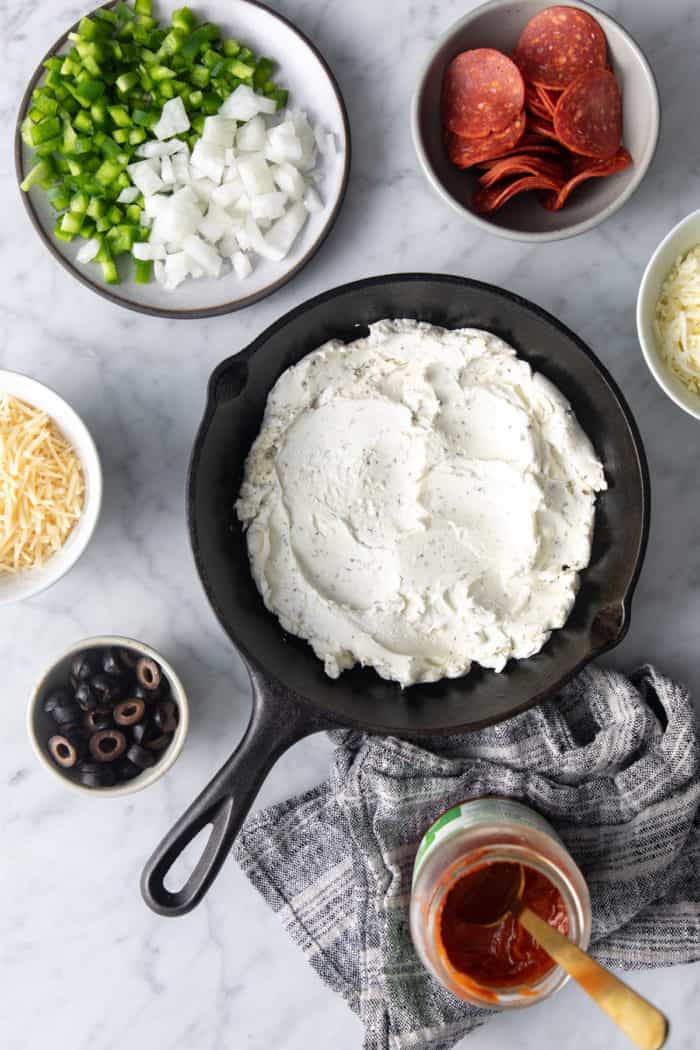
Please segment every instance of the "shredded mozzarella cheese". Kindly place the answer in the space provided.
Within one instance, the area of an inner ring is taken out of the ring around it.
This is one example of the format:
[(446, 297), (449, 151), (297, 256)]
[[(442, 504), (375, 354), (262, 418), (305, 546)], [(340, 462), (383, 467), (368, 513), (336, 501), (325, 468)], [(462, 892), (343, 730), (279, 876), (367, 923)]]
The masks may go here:
[(47, 414), (7, 394), (0, 394), (0, 573), (14, 573), (39, 566), (62, 547), (83, 511), (85, 487), (81, 464), (73, 448)]
[(656, 308), (654, 325), (658, 348), (664, 362), (677, 378), (695, 393), (700, 394), (700, 245), (677, 259), (662, 286)]

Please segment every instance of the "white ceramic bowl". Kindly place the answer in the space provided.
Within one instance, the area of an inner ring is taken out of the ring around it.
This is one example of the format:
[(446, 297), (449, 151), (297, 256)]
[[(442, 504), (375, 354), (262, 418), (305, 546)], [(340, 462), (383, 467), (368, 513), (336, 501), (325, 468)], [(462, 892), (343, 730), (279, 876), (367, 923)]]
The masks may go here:
[[(154, 281), (144, 286), (135, 282), (128, 260), (120, 258), (118, 264), (123, 276), (121, 284), (112, 287), (103, 283), (99, 266), (78, 264), (75, 257), (82, 242), (79, 238), (68, 244), (53, 237), (55, 215), (45, 193), (37, 186), (21, 197), (32, 223), (50, 252), (76, 279), (101, 296), (124, 307), (155, 316), (190, 319), (227, 313), (255, 302), (285, 284), (312, 258), (332, 229), (344, 199), (350, 168), (350, 129), (343, 97), (331, 70), (313, 43), (278, 11), (254, 0), (204, 0), (192, 6), (198, 20), (213, 22), (221, 28), (224, 36), (232, 36), (251, 47), (257, 54), (269, 56), (278, 63), (273, 76), (279, 85), (288, 88), (290, 105), (305, 110), (311, 122), (336, 135), (337, 156), (321, 158), (319, 192), (325, 206), (309, 216), (287, 257), (279, 263), (253, 256), (253, 274), (241, 281), (231, 272), (219, 279), (186, 280), (174, 293), (166, 291)], [(31, 168), (33, 152), (21, 143), (21, 123), (31, 104), (31, 94), (45, 73), (42, 60), (31, 79), (20, 106), (15, 137), (15, 165), (19, 183)], [(153, 9), (162, 24), (169, 22), (174, 10), (182, 7), (182, 0), (159, 0)], [(67, 32), (78, 28), (74, 25), (58, 40), (45, 57), (70, 50)]]
[(412, 133), (418, 158), (428, 180), (442, 198), (466, 219), (482, 229), (509, 239), (533, 243), (564, 239), (591, 229), (615, 213), (630, 197), (641, 182), (653, 158), (659, 134), (660, 112), (658, 92), (652, 71), (642, 51), (623, 27), (603, 11), (581, 0), (566, 0), (567, 5), (586, 10), (597, 20), (606, 35), (611, 62), (623, 94), (623, 141), (633, 157), (633, 164), (624, 171), (608, 177), (589, 180), (578, 189), (559, 212), (548, 212), (528, 193), (517, 196), (501, 209), (488, 216), (474, 213), (471, 202), (477, 177), (472, 168), (462, 172), (449, 161), (443, 143), (441, 115), (441, 89), (445, 68), (456, 54), (466, 49), (489, 47), (511, 53), (524, 26), (538, 12), (552, 4), (546, 0), (490, 0), (471, 11), (451, 27), (435, 45), (419, 78), (412, 105)]
[(31, 597), (53, 585), (77, 562), (89, 543), (97, 523), (102, 503), (102, 471), (96, 447), (88, 429), (71, 406), (49, 387), (21, 373), (0, 369), (0, 392), (12, 395), (44, 411), (50, 416), (73, 447), (82, 466), (86, 489), (83, 512), (62, 548), (52, 556), (40, 567), (15, 574), (0, 574), (0, 605), (14, 602)]
[(644, 272), (638, 293), (636, 314), (638, 337), (645, 360), (652, 374), (661, 388), (677, 405), (696, 418), (700, 420), (700, 397), (683, 384), (670, 370), (660, 356), (654, 331), (655, 310), (662, 284), (677, 258), (700, 244), (700, 209), (691, 213), (678, 223), (664, 238), (654, 252)]
[[(158, 652), (142, 642), (119, 636), (98, 636), (81, 640), (70, 647), (50, 666), (35, 686), (29, 703), (27, 725), (32, 746), (41, 763), (64, 784), (84, 794), (99, 797), (111, 797), (131, 794), (151, 785), (170, 769), (182, 751), (189, 726), (189, 705), (183, 685), (170, 663)], [(42, 709), (43, 701), (49, 691), (67, 683), (72, 660), (76, 654), (86, 649), (105, 647), (128, 648), (156, 661), (168, 679), (172, 695), (179, 712), (179, 722), (171, 743), (157, 763), (129, 781), (111, 787), (97, 788), (86, 787), (74, 780), (60, 767), (53, 762), (46, 750), (45, 743), (56, 729), (55, 723)]]

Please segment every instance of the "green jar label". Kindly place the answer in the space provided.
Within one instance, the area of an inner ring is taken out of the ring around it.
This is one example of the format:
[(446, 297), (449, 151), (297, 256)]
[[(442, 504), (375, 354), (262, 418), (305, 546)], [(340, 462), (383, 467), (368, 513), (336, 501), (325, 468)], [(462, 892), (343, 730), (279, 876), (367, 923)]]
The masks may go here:
[(546, 820), (537, 813), (520, 803), (511, 800), (488, 797), (469, 800), (452, 807), (438, 818), (423, 836), (417, 852), (413, 870), (413, 886), (420, 870), (437, 845), (457, 832), (474, 827), (498, 824), (526, 826), (545, 833), (560, 841), (554, 830)]

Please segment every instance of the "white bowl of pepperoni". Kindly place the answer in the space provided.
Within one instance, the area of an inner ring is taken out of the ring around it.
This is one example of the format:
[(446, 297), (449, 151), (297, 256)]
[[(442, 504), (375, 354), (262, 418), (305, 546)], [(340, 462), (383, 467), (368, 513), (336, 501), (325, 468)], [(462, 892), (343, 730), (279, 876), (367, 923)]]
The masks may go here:
[(458, 21), (436, 45), (419, 79), (412, 106), (412, 132), (419, 161), (430, 183), (451, 206), (476, 225), (505, 238), (530, 242), (558, 240), (587, 231), (618, 211), (640, 184), (655, 154), (661, 113), (655, 78), (643, 53), (624, 28), (599, 9), (578, 0), (556, 7), (539, 0), (489, 0)]

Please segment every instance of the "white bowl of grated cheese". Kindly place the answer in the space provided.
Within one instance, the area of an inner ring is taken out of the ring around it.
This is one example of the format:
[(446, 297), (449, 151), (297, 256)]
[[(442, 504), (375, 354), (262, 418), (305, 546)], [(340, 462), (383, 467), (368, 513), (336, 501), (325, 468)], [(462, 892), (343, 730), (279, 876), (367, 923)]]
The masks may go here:
[(102, 498), (102, 471), (96, 447), (88, 429), (74, 410), (55, 392), (41, 383), (21, 373), (0, 369), (0, 605), (19, 601), (33, 596), (53, 585), (76, 563), (88, 545), (98, 520)]
[(648, 367), (661, 388), (674, 402), (691, 415), (700, 420), (700, 208), (682, 219), (663, 239), (653, 254), (643, 275), (637, 299), (637, 326), (639, 342)]

